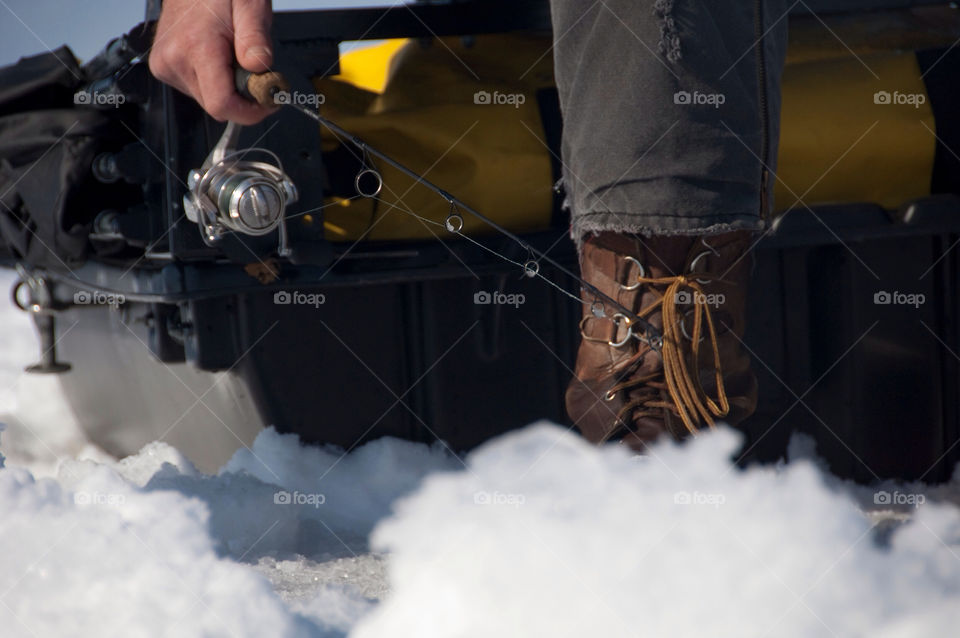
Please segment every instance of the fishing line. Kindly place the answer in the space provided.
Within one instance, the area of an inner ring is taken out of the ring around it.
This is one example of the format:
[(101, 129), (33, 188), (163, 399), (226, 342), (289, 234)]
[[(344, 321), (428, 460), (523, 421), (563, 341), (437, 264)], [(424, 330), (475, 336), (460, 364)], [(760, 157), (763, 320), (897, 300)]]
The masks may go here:
[[(363, 154), (364, 164), (354, 181), (359, 195), (374, 199), (423, 221), (443, 228), (511, 264), (521, 267), (526, 276), (539, 278), (581, 304), (589, 304), (594, 313), (601, 316), (606, 314), (596, 301), (602, 301), (615, 309), (626, 318), (630, 332), (650, 345), (656, 351), (662, 344), (662, 335), (659, 329), (586, 281), (549, 256), (525, 242), (518, 236), (427, 179), (338, 125), (306, 107), (290, 104), (297, 111), (312, 118), (340, 139), (348, 141)], [(369, 156), (375, 157), (414, 180), (414, 185), (421, 184), (451, 204), (451, 211), (443, 224), (424, 218), (411, 211), (391, 204), (377, 197), (383, 186), (382, 174), (370, 167)], [(522, 264), (475, 240), (462, 232), (463, 222), (460, 209), (468, 213), (524, 249), (530, 257)], [(596, 299), (593, 303), (584, 301), (542, 275), (539, 271), (541, 261), (545, 262), (576, 281)], [(360, 188), (361, 179), (368, 176), (377, 178), (376, 188)], [(635, 333), (635, 328), (641, 328), (642, 335)]]

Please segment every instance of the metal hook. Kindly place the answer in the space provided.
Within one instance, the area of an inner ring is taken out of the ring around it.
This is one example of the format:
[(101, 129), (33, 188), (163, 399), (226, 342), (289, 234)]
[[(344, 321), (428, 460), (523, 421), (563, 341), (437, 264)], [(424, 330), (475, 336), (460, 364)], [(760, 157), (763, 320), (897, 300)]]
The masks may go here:
[(706, 237), (701, 237), (701, 242), (715, 257), (720, 257), (720, 253), (706, 241)]
[[(705, 251), (698, 254), (691, 262), (689, 267), (689, 271), (691, 274), (696, 272), (695, 269), (698, 263), (701, 259), (709, 254), (709, 253)], [(710, 283), (710, 280), (706, 280), (697, 278), (696, 281), (702, 285)], [(712, 248), (709, 250), (713, 250)]]

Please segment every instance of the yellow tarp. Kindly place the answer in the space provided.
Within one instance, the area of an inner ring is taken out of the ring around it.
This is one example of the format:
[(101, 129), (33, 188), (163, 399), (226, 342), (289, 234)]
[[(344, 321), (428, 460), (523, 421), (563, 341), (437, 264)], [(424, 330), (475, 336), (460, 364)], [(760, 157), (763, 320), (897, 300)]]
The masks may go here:
[[(460, 38), (443, 38), (426, 47), (413, 40), (399, 47), (391, 41), (376, 49), (346, 54), (342, 62), (343, 76), (316, 81), (316, 87), (326, 97), (323, 114), (497, 222), (520, 232), (548, 227), (552, 211), (552, 172), (536, 97), (537, 89), (553, 86), (549, 38), (495, 35), (478, 37), (468, 46)], [(450, 212), (449, 205), (436, 194), (393, 169), (372, 161), (385, 180), (378, 201), (359, 198), (325, 209), (328, 238), (377, 240), (401, 238), (430, 239), (447, 231), (410, 217), (403, 209), (441, 224)], [(363, 86), (376, 88), (374, 69), (386, 76), (382, 92), (367, 90), (345, 81), (346, 77), (360, 78), (352, 57), (362, 55), (367, 68)], [(490, 229), (470, 215), (464, 215), (465, 233), (488, 233)]]
[[(517, 233), (549, 227), (552, 210), (551, 158), (544, 139), (536, 93), (553, 85), (549, 37), (510, 34), (434, 40), (428, 47), (418, 41), (394, 40), (343, 55), (340, 76), (316, 80), (317, 89), (326, 96), (322, 114)], [(800, 60), (786, 65), (783, 81), (782, 126), (774, 209), (825, 202), (874, 202), (889, 208), (928, 193), (935, 145), (933, 116), (912, 51)], [(335, 202), (325, 210), (326, 235), (332, 240), (428, 239), (446, 235), (444, 230), (411, 217), (400, 208), (441, 224), (451, 210), (443, 199), (395, 170), (371, 160), (385, 178), (379, 201), (357, 198)], [(466, 232), (489, 233), (489, 228), (465, 214)], [(338, 141), (325, 134), (325, 150), (335, 147)]]
[(799, 196), (806, 204), (836, 202), (872, 202), (894, 209), (906, 200), (929, 194), (935, 146), (934, 119), (915, 56), (911, 51), (838, 58), (787, 65), (784, 72), (782, 118), (778, 173), (781, 180), (775, 185), (775, 209), (781, 211), (795, 205)]

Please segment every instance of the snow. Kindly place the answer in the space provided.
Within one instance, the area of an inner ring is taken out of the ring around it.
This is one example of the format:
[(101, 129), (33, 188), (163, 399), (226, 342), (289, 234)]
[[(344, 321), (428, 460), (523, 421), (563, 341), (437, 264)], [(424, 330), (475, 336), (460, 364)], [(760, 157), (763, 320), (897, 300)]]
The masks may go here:
[[(399, 504), (397, 516), (381, 524), (373, 534), (373, 548), (390, 552), (389, 571), (393, 593), (354, 632), (360, 638), (388, 635), (445, 636), (536, 635), (565, 636), (900, 636), (945, 635), (960, 619), (960, 513), (954, 506), (930, 505), (918, 509), (913, 521), (896, 532), (889, 546), (879, 546), (870, 521), (847, 494), (829, 488), (812, 462), (798, 461), (781, 468), (735, 470), (728, 459), (739, 449), (739, 437), (728, 429), (705, 435), (685, 446), (663, 445), (647, 459), (638, 459), (619, 449), (596, 450), (553, 426), (541, 425), (501, 438), (472, 454), (467, 473), (429, 477), (420, 491)], [(499, 493), (499, 502), (486, 496)]]
[[(56, 478), (35, 480), (26, 469), (8, 468), (0, 471), (0, 547), (17, 549), (0, 556), (1, 627), (14, 628), (14, 635), (59, 636), (68, 626), (70, 635), (307, 636), (343, 635), (383, 592), (382, 560), (368, 551), (366, 539), (374, 523), (388, 514), (390, 502), (411, 490), (426, 473), (450, 469), (456, 461), (442, 450), (400, 441), (376, 441), (347, 456), (333, 450), (303, 447), (292, 435), (279, 435), (272, 429), (262, 432), (250, 451), (239, 452), (217, 476), (202, 475), (177, 451), (163, 443), (150, 444), (137, 455), (112, 464), (83, 460), (62, 462)], [(257, 477), (269, 474), (270, 483)]]
[[(957, 484), (854, 486), (824, 474), (809, 440), (795, 439), (789, 463), (740, 471), (729, 460), (740, 444), (735, 432), (723, 428), (682, 445), (664, 443), (641, 459), (617, 447), (593, 448), (561, 427), (541, 422), (488, 443), (461, 460), (442, 448), (389, 439), (374, 441), (345, 454), (332, 447), (305, 447), (293, 436), (266, 429), (213, 476), (199, 472), (179, 450), (157, 441), (125, 460), (112, 459), (84, 441), (49, 377), (22, 376), (18, 370), (35, 357), (35, 346), (23, 316), (1, 309), (0, 382), (13, 389), (0, 393), (1, 450), (7, 458), (0, 474), (0, 636), (24, 636), (353, 636), (357, 638), (467, 636), (878, 636), (882, 638), (953, 635), (960, 620), (960, 514)], [(891, 495), (888, 502), (875, 503), (881, 491)]]

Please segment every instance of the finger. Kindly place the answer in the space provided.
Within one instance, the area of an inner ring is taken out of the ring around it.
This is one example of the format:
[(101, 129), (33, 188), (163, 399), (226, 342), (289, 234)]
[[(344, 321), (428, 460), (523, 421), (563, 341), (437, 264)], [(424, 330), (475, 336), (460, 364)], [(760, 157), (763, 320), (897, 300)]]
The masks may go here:
[(165, 0), (153, 42), (148, 52), (148, 65), (151, 72), (157, 79), (194, 98), (203, 108), (204, 104), (196, 71), (197, 61), (196, 49), (218, 38), (229, 42), (233, 39), (230, 23), (231, 0), (214, 0), (209, 3), (196, 3), (191, 0)]
[(194, 65), (199, 85), (200, 102), (206, 111), (216, 119), (222, 121), (229, 120), (245, 125), (257, 123), (273, 111), (258, 105), (243, 98), (236, 93), (234, 82), (233, 59), (233, 52), (229, 41), (224, 38), (217, 38), (203, 47), (198, 56), (202, 62)]
[(260, 72), (269, 70), (273, 62), (271, 45), (270, 28), (272, 17), (271, 0), (233, 0), (233, 11), (234, 43), (236, 58), (242, 67), (252, 72)]

